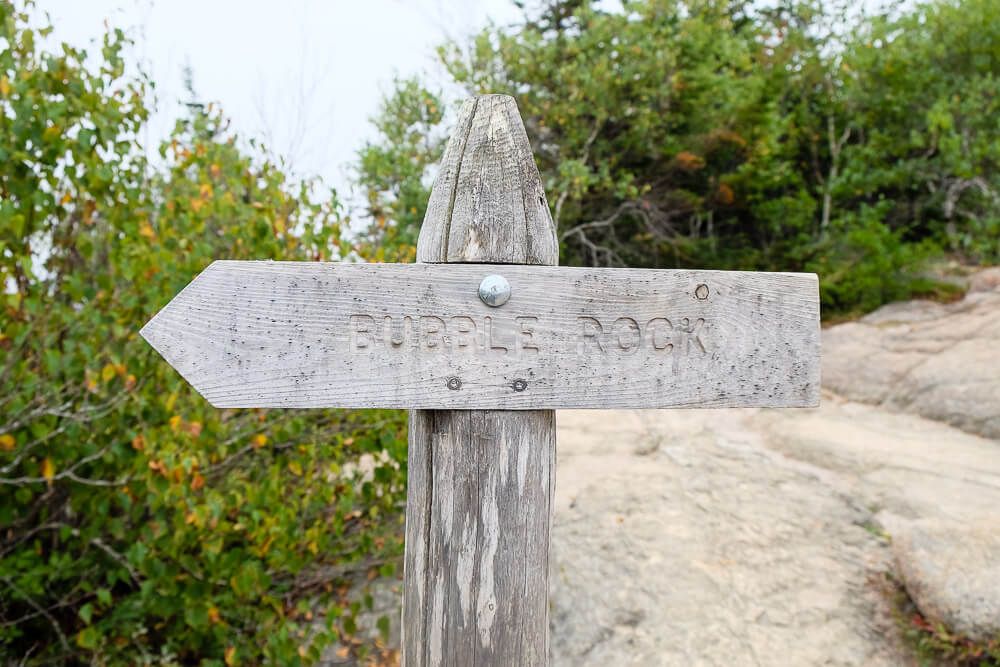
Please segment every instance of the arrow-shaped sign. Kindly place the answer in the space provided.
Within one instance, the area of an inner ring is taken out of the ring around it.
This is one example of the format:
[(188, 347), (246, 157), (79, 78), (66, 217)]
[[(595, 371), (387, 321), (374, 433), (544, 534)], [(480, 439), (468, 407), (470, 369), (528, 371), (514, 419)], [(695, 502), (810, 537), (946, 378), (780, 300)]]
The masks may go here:
[(582, 268), (473, 264), (350, 264), (291, 262), (215, 261), (145, 326), (141, 335), (215, 407), (374, 407), (423, 409), (814, 406), (819, 398), (819, 313), (817, 280), (813, 274)]

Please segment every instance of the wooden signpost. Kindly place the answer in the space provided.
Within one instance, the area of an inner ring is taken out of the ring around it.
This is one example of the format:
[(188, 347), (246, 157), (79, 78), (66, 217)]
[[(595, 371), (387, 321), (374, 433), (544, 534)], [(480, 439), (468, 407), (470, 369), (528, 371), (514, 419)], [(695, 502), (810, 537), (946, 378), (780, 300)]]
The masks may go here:
[(446, 150), (418, 242), (417, 265), (216, 261), (143, 327), (142, 334), (214, 407), (381, 407), (410, 409), (403, 615), (403, 660), (405, 665), (542, 665), (548, 653), (548, 553), (555, 471), (555, 408), (802, 407), (818, 405), (820, 340), (817, 279), (813, 274), (664, 270), (560, 268), (554, 227), (516, 104), (510, 96), (490, 95), (466, 101)]

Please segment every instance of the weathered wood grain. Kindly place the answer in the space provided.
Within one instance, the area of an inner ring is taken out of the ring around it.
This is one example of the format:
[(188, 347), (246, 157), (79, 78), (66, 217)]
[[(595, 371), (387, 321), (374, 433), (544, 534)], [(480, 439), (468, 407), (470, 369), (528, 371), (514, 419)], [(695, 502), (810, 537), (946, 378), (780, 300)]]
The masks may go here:
[(525, 264), (554, 264), (551, 258), (558, 257), (558, 242), (541, 181), (516, 103), (512, 97), (504, 95), (486, 95), (467, 100), (460, 111), (458, 122), (447, 145), (429, 201), (418, 242), (417, 259), (421, 262), (479, 262)]
[[(547, 664), (549, 640), (548, 601), (549, 540), (555, 469), (555, 412), (550, 410), (509, 411), (413, 410), (410, 423), (403, 615), (402, 657), (405, 667)], [(452, 162), (478, 164), (491, 182), (464, 181), (459, 191), (503, 193), (505, 183), (514, 182), (529, 212), (537, 194), (540, 208), (525, 216), (524, 238), (519, 237), (520, 218), (506, 215), (508, 198), (497, 196), (456, 216), (435, 214), (426, 216), (418, 245), (418, 261), (481, 261), (557, 265), (558, 244), (514, 99), (491, 96), (471, 102), (473, 111), (502, 106), (506, 112), (494, 122), (493, 136), (510, 138), (520, 151), (515, 174), (505, 159), (492, 156), (481, 134), (470, 134)], [(470, 267), (450, 266), (451, 272), (466, 287), (461, 273)], [(464, 131), (461, 122), (450, 143), (454, 144)], [(439, 179), (433, 190), (448, 186), (447, 178)], [(513, 297), (500, 311), (517, 302)]]
[(404, 600), (403, 605), (403, 664), (409, 667), (432, 665), (546, 665), (548, 641), (548, 549), (555, 476), (555, 412), (550, 410), (522, 411), (420, 411), (411, 412), (409, 446)]
[[(819, 318), (817, 280), (812, 274), (585, 268), (472, 264), (425, 265), (222, 261), (212, 264), (145, 327), (141, 334), (212, 404), (219, 407), (347, 407), (539, 409), (543, 408), (812, 406), (819, 394)], [(480, 280), (493, 272), (507, 277), (513, 291), (508, 304), (490, 308), (476, 296)]]

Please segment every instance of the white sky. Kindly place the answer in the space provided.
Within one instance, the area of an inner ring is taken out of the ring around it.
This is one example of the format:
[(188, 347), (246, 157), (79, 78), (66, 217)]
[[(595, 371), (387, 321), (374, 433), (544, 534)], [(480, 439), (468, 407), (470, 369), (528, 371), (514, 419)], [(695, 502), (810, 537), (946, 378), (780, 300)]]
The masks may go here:
[(105, 20), (128, 31), (137, 42), (135, 55), (143, 60), (157, 86), (158, 112), (150, 126), (148, 141), (154, 143), (167, 134), (180, 109), (177, 100), (183, 98), (182, 70), (186, 63), (193, 68), (195, 89), (202, 101), (219, 101), (239, 134), (265, 138), (277, 152), (289, 157), (297, 174), (320, 174), (347, 199), (346, 166), (371, 132), (367, 119), (376, 111), (381, 94), (389, 90), (394, 75), (424, 74), (433, 85), (445, 86), (433, 49), (448, 37), (459, 38), (481, 28), (490, 20), (502, 25), (515, 21), (520, 12), (506, 0), (39, 0), (37, 10), (48, 13), (55, 27), (54, 39), (85, 47), (102, 34)]

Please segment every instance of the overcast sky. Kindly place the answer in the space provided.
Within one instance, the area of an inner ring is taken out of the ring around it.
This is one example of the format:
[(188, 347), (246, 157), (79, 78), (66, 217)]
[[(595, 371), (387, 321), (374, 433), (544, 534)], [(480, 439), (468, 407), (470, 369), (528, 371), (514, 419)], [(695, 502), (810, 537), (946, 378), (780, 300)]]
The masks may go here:
[(177, 100), (184, 97), (182, 72), (186, 63), (193, 69), (195, 89), (203, 101), (219, 101), (241, 134), (267, 138), (277, 150), (290, 156), (298, 173), (320, 174), (345, 195), (345, 166), (371, 132), (367, 122), (395, 75), (424, 74), (440, 86), (445, 83), (434, 58), (434, 47), (449, 37), (462, 37), (492, 21), (507, 25), (519, 16), (519, 11), (507, 0), (41, 0), (36, 8), (51, 15), (57, 39), (83, 47), (102, 34), (104, 22), (128, 29), (137, 42), (136, 50), (156, 84), (160, 111), (150, 126), (151, 140), (165, 136), (180, 109)]

